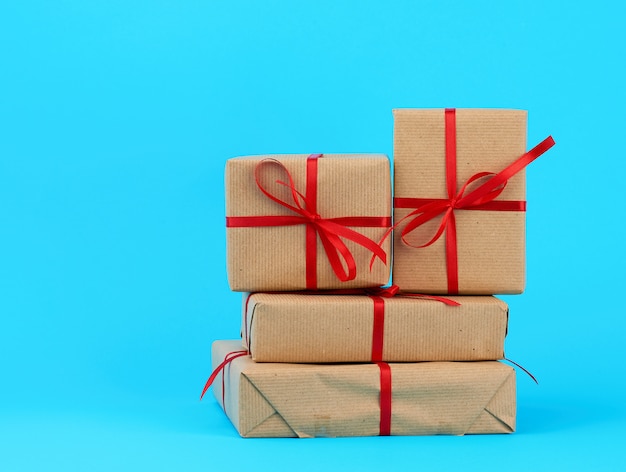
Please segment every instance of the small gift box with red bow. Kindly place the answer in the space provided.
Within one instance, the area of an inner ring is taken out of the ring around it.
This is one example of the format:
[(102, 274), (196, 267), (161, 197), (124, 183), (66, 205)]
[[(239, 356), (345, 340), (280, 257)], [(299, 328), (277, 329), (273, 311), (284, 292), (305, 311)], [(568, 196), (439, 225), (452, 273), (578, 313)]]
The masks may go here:
[(212, 353), (214, 375), (218, 377), (213, 385), (214, 395), (242, 437), (327, 437), (352, 436), (512, 433), (515, 429), (515, 372), (513, 368), (497, 361), (341, 364), (321, 364), (259, 363), (253, 361), (246, 351), (240, 351), (240, 341), (214, 341)]
[(394, 218), (393, 281), (404, 290), (443, 294), (520, 294), (525, 288), (525, 167), (555, 143), (549, 137), (530, 151), (526, 153), (526, 112), (518, 110), (483, 109), (398, 109), (394, 111)]
[(349, 155), (328, 154), (324, 155), (282, 155), (239, 157), (227, 160), (225, 181), (226, 189), (227, 262), (229, 284), (233, 291), (279, 291), (372, 287), (387, 284), (390, 273), (390, 240), (378, 245), (391, 225), (391, 184), (389, 159), (384, 154)]
[(508, 305), (493, 296), (459, 296), (443, 297), (395, 292), (391, 287), (386, 289), (370, 290), (368, 294), (255, 293), (244, 296), (242, 323), (243, 347), (249, 351), (254, 361), (261, 362), (316, 363), (369, 362), (471, 361), (503, 359), (508, 317)]

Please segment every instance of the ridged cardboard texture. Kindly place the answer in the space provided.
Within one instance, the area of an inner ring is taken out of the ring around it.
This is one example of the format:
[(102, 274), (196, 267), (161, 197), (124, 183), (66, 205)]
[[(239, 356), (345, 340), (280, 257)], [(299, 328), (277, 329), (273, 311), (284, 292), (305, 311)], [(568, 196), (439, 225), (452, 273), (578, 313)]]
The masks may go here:
[[(332, 365), (269, 363), (255, 363), (248, 355), (236, 359), (223, 370), (225, 392), (219, 380), (214, 383), (214, 395), (222, 405), (222, 394), (226, 413), (242, 437), (302, 437), (375, 436), (380, 434), (380, 373), (377, 364), (344, 364)], [(435, 362), (390, 364), (392, 383), (391, 435), (410, 435), (511, 433), (515, 428), (515, 371), (510, 367), (496, 361), (478, 362)], [(240, 349), (240, 341), (214, 341), (212, 354), (214, 369), (228, 353)]]
[[(284, 291), (306, 289), (306, 249), (305, 224), (295, 225), (256, 227), (227, 227), (227, 268), (230, 287), (235, 291)], [(391, 188), (390, 163), (387, 156), (379, 154), (326, 154), (318, 161), (317, 209), (321, 218), (365, 217), (391, 217)], [(258, 188), (255, 179), (255, 168), (261, 160), (271, 158), (283, 163), (293, 177), (296, 189), (304, 194), (306, 186), (307, 155), (268, 155), (232, 158), (227, 161), (225, 172), (226, 202), (226, 217), (295, 215), (292, 211), (266, 197)], [(344, 283), (335, 275), (318, 236), (317, 241), (317, 289), (371, 287), (385, 284), (389, 281), (391, 243), (387, 240), (383, 247), (388, 256), (386, 266), (377, 258), (371, 271), (369, 267), (371, 252), (350, 240), (343, 240), (356, 260), (357, 277)], [(384, 227), (348, 227), (378, 243), (388, 229)], [(272, 169), (268, 169), (267, 180), (286, 180), (283, 173), (272, 174)], [(286, 200), (292, 198), (284, 188)]]
[[(242, 322), (243, 345), (257, 362), (326, 363), (371, 361), (374, 330), (374, 301), (366, 295), (326, 295), (254, 293), (243, 297)], [(459, 302), (461, 306), (450, 306), (436, 300), (399, 296), (383, 299), (383, 360), (388, 362), (496, 360), (504, 358), (504, 343), (507, 330), (508, 307), (503, 301), (491, 296), (449, 296), (448, 299)]]
[[(520, 294), (525, 288), (525, 213), (521, 211), (484, 211), (461, 209), (455, 211), (457, 233), (459, 294)], [(447, 198), (445, 156), (445, 122), (443, 109), (395, 109), (394, 113), (394, 197), (409, 198)], [(456, 109), (457, 191), (473, 175), (480, 172), (499, 172), (526, 152), (526, 112), (519, 110), (485, 109)], [(400, 238), (402, 225), (400, 225), (394, 236), (394, 252), (393, 281), (404, 290), (432, 293), (448, 293), (444, 236), (428, 247), (416, 248), (405, 245)], [(509, 180), (503, 192), (496, 200), (525, 201), (525, 172), (523, 170)], [(408, 238), (413, 245), (425, 244), (435, 233), (442, 218), (435, 218), (411, 233)], [(412, 211), (407, 208), (394, 208), (394, 221), (398, 222)]]

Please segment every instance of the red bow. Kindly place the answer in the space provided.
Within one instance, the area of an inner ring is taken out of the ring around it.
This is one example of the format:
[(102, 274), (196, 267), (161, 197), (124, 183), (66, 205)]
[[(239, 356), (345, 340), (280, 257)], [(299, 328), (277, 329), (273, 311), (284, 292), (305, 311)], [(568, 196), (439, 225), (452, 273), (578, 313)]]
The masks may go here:
[[(273, 201), (292, 211), (296, 215), (259, 216), (227, 217), (227, 227), (256, 227), (271, 226), (306, 225), (306, 285), (308, 289), (315, 289), (317, 285), (316, 263), (317, 235), (319, 236), (331, 266), (338, 279), (345, 282), (356, 278), (356, 263), (354, 257), (342, 239), (343, 238), (353, 241), (373, 253), (373, 259), (378, 258), (386, 264), (387, 256), (382, 247), (362, 234), (351, 229), (346, 226), (375, 227), (390, 227), (392, 218), (384, 217), (368, 217), (364, 216), (333, 218), (323, 218), (317, 211), (317, 166), (322, 154), (314, 154), (307, 157), (306, 191), (304, 195), (296, 189), (292, 176), (282, 163), (274, 159), (264, 159), (255, 167), (255, 181), (262, 193)], [(261, 173), (263, 168), (269, 165), (279, 166), (286, 175), (286, 181), (278, 180), (275, 183), (288, 188), (292, 202), (280, 198), (267, 189), (261, 182)]]

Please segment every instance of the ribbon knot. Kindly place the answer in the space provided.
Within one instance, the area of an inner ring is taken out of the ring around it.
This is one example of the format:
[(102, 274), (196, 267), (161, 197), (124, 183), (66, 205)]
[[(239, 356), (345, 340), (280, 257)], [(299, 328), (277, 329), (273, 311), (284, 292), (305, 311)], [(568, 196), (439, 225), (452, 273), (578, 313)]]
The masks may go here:
[[(495, 186), (489, 184), (491, 179), (482, 184), (469, 194), (465, 195), (468, 187), (480, 180), (490, 176), (498, 176), (490, 172), (480, 172), (469, 178), (461, 188), (457, 194), (447, 199), (432, 199), (418, 205), (416, 209), (409, 213), (402, 221), (413, 218), (404, 228), (401, 234), (401, 239), (406, 245), (417, 248), (422, 248), (431, 245), (440, 238), (444, 231), (449, 225), (453, 225), (454, 211), (465, 209), (489, 209), (481, 207), (495, 200), (503, 191), (506, 186), (508, 178)], [(413, 230), (443, 213), (444, 213), (435, 235), (426, 243), (419, 245), (414, 245), (406, 238)], [(515, 210), (523, 210), (523, 202), (517, 202), (520, 206)]]

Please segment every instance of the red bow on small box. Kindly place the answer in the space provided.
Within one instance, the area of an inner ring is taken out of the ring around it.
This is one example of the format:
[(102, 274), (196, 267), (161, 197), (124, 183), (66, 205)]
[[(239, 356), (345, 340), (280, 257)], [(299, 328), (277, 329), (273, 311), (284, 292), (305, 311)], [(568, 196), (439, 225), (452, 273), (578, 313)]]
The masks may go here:
[[(357, 270), (354, 257), (342, 239), (351, 240), (373, 253), (373, 259), (378, 258), (386, 265), (387, 255), (380, 245), (358, 232), (347, 227), (391, 227), (391, 217), (376, 217), (362, 216), (331, 218), (323, 218), (317, 210), (318, 161), (322, 154), (314, 154), (307, 157), (306, 186), (304, 195), (296, 189), (293, 179), (287, 168), (280, 162), (274, 159), (264, 159), (255, 167), (255, 177), (256, 185), (265, 196), (282, 206), (292, 211), (292, 215), (226, 217), (226, 227), (254, 227), (306, 225), (306, 288), (313, 290), (317, 288), (317, 236), (319, 236), (331, 266), (338, 279), (345, 282), (356, 278)], [(285, 187), (290, 191), (291, 202), (280, 198), (265, 187), (260, 176), (264, 168), (271, 165), (278, 166), (286, 175), (286, 181), (278, 180), (274, 183)]]

